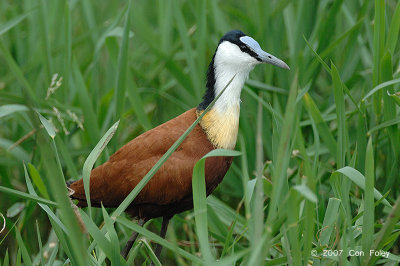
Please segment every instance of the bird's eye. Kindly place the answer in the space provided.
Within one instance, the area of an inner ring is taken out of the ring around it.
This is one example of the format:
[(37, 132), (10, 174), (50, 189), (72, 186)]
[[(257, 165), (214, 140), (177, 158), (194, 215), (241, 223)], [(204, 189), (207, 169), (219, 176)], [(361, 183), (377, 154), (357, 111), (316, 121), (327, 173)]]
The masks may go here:
[(267, 57), (271, 59), (271, 56), (269, 56)]

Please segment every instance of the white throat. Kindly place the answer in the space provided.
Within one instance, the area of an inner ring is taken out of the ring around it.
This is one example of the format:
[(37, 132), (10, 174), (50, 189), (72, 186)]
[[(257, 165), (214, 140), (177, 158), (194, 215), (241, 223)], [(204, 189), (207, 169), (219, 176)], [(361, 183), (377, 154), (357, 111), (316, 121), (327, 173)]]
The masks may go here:
[(232, 108), (240, 110), (240, 99), (241, 91), (248, 76), (250, 71), (253, 69), (258, 62), (246, 53), (242, 52), (238, 46), (227, 41), (220, 44), (218, 48), (214, 59), (215, 79), (215, 97), (220, 93), (233, 77), (235, 75), (235, 77), (225, 91), (217, 101), (213, 107), (221, 114), (227, 112)]

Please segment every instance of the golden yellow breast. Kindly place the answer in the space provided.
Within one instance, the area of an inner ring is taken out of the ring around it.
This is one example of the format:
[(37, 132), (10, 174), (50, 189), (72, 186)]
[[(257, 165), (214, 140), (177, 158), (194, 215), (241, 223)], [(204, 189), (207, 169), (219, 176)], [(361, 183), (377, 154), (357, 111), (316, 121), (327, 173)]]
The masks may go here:
[[(230, 149), (234, 149), (236, 144), (237, 136), (238, 132), (239, 120), (240, 106), (232, 106), (223, 113), (219, 113), (216, 109), (212, 109), (204, 116), (200, 122), (201, 127), (202, 127), (211, 143), (217, 148)], [(198, 117), (203, 111), (198, 110), (197, 113)]]

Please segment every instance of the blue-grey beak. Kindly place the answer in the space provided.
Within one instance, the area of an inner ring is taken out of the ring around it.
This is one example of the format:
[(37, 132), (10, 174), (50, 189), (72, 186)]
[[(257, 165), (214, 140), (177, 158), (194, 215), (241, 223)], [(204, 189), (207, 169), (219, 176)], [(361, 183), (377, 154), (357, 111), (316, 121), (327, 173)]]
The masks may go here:
[(247, 45), (252, 51), (256, 53), (259, 59), (261, 59), (262, 63), (266, 63), (270, 64), (286, 69), (290, 69), (288, 65), (283, 61), (276, 57), (262, 50), (260, 46), (257, 41), (256, 41), (252, 38), (248, 36), (244, 36), (240, 38), (240, 41)]
[(284, 69), (288, 69), (289, 70), (290, 68), (285, 62), (278, 58), (260, 49), (260, 51), (257, 51), (257, 53), (261, 59), (263, 63), (266, 63), (271, 64)]

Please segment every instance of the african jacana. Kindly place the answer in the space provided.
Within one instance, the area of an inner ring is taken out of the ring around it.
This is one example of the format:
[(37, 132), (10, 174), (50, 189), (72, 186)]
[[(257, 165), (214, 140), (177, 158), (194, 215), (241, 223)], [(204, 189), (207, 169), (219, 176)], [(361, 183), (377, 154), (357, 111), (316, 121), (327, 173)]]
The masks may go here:
[[(257, 64), (268, 63), (282, 68), (289, 69), (288, 65), (281, 60), (265, 52), (255, 40), (237, 29), (225, 34), (220, 41), (208, 68), (207, 75), (206, 91), (202, 102), (195, 108), (189, 110), (177, 117), (135, 138), (121, 148), (105, 163), (92, 170), (90, 178), (90, 193), (93, 206), (117, 207), (176, 140), (180, 137), (230, 81), (234, 75), (235, 77), (211, 109), (173, 154), (168, 159), (137, 196), (125, 212), (139, 219), (140, 226), (150, 218), (163, 217), (161, 237), (165, 237), (166, 230), (170, 219), (173, 215), (193, 208), (192, 195), (192, 174), (195, 163), (206, 154), (215, 148), (234, 149), (238, 133), (240, 106), (240, 96), (243, 85), (250, 72)], [(213, 157), (206, 160), (205, 171), (207, 196), (211, 193), (222, 180), (232, 163), (232, 157)], [(83, 183), (82, 179), (69, 185), (73, 192), (71, 197), (79, 201), (78, 206), (86, 206), (86, 201)], [(123, 254), (125, 258), (137, 236), (135, 232), (125, 247)], [(161, 249), (158, 245), (155, 254), (159, 256)]]

